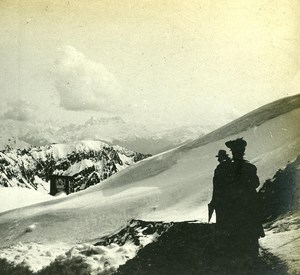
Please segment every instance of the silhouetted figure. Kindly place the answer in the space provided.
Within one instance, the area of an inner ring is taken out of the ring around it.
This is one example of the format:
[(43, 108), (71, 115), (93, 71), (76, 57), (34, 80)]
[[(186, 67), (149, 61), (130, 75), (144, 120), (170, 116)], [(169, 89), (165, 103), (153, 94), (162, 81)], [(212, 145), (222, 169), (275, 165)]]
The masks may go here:
[(252, 259), (258, 257), (258, 240), (260, 236), (264, 236), (260, 214), (260, 206), (258, 196), (256, 189), (259, 185), (259, 179), (257, 175), (257, 168), (243, 159), (247, 142), (241, 138), (226, 142), (225, 145), (232, 151), (232, 161), (225, 161), (220, 163), (215, 170), (213, 182), (214, 189), (212, 202), (216, 210), (217, 218), (217, 222), (216, 226), (220, 243), (223, 244), (224, 253), (240, 257), (248, 257)]
[(238, 254), (253, 257), (258, 257), (258, 238), (264, 235), (261, 218), (260, 217), (261, 212), (258, 194), (256, 189), (259, 185), (259, 179), (257, 175), (257, 169), (255, 165), (249, 163), (248, 161), (244, 160), (244, 155), (247, 142), (241, 138), (235, 140), (226, 142), (225, 145), (231, 149), (233, 161), (231, 165), (230, 191), (231, 195), (231, 202), (229, 203), (230, 211), (232, 214), (232, 223), (235, 227), (233, 232), (230, 232), (230, 238), (234, 239)]
[(219, 150), (218, 155), (215, 156), (218, 158), (219, 164), (215, 170), (213, 181), (213, 193), (211, 202), (209, 204), (209, 222), (214, 211), (216, 212), (216, 220), (219, 226), (223, 224), (224, 216), (224, 193), (226, 193), (226, 180), (228, 179), (227, 174), (230, 168), (230, 164), (231, 160), (225, 150)]

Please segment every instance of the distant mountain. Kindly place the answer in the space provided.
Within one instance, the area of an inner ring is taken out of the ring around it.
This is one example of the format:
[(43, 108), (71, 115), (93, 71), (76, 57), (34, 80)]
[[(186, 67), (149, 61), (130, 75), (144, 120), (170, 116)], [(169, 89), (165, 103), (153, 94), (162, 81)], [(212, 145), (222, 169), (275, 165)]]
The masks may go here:
[(38, 147), (34, 147), (25, 149), (7, 149), (0, 152), (0, 185), (7, 187), (12, 187), (16, 186), (34, 189), (43, 189), (49, 192), (49, 184), (47, 184), (53, 174), (69, 176), (76, 176), (74, 190), (86, 189), (85, 183), (89, 178), (92, 173), (96, 173), (98, 178), (98, 182), (107, 178), (117, 172), (124, 169), (130, 165), (149, 156), (143, 154), (137, 153), (119, 146), (111, 146), (99, 141), (83, 141), (64, 144), (55, 144)]
[[(54, 143), (58, 140), (55, 137), (55, 132), (61, 127), (55, 126), (49, 121), (39, 121), (35, 122), (25, 121), (19, 121), (8, 119), (0, 119), (0, 150), (2, 150), (8, 146), (13, 148), (13, 149), (30, 147), (31, 146), (39, 146)], [(27, 141), (25, 137), (30, 133), (32, 134), (31, 138)]]
[(31, 128), (30, 126), (26, 125), (26, 127), (24, 127), (24, 123), (19, 123), (21, 122), (6, 120), (8, 121), (2, 120), (0, 122), (0, 150), (5, 148), (3, 147), (8, 146), (9, 146), (13, 148), (23, 148), (28, 147), (31, 145), (19, 138), (29, 131)]
[(83, 140), (95, 140), (102, 141), (111, 145), (119, 145), (134, 151), (149, 154), (154, 154), (162, 152), (175, 147), (181, 144), (195, 139), (203, 135), (208, 132), (209, 127), (197, 126), (199, 125), (189, 126), (152, 131), (143, 125), (135, 123), (128, 123), (119, 117), (110, 117), (98, 118), (92, 117), (82, 124), (71, 124), (61, 127), (32, 127), (26, 132), (21, 133), (17, 135), (18, 139), (31, 145), (36, 146), (41, 146), (56, 143), (65, 143)]

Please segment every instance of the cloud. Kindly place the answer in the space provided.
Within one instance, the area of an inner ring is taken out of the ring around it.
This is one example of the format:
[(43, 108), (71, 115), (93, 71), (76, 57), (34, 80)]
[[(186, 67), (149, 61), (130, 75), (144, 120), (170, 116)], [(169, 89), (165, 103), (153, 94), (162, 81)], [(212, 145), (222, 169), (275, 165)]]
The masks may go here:
[(113, 74), (108, 71), (103, 65), (90, 60), (84, 56), (81, 52), (77, 51), (74, 47), (66, 46), (63, 50), (63, 58), (57, 62), (57, 73), (56, 86), (60, 99), (60, 106), (67, 110), (74, 110), (78, 111), (82, 110), (111, 111), (119, 109), (121, 103), (120, 97), (122, 93)]
[(30, 103), (27, 101), (23, 99), (19, 99), (14, 101), (8, 102), (8, 107), (0, 117), (3, 119), (9, 119), (19, 121), (28, 121), (32, 119), (34, 115), (33, 114), (34, 106)]

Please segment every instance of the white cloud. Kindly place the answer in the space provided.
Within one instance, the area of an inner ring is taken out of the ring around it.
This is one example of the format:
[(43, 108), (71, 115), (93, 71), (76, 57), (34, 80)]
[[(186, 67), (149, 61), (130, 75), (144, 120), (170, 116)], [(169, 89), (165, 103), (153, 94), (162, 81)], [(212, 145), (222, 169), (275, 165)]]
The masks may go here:
[(27, 101), (23, 99), (19, 99), (11, 102), (8, 102), (6, 110), (2, 113), (1, 118), (4, 119), (8, 119), (20, 121), (28, 121), (32, 119), (34, 115), (33, 116), (34, 107), (32, 104)]
[(67, 110), (84, 110), (107, 111), (113, 111), (119, 109), (121, 102), (121, 96), (122, 92), (113, 74), (108, 71), (103, 65), (90, 60), (72, 46), (66, 46), (63, 50), (64, 55), (62, 59), (57, 62), (57, 71), (56, 88), (59, 94), (61, 107)]

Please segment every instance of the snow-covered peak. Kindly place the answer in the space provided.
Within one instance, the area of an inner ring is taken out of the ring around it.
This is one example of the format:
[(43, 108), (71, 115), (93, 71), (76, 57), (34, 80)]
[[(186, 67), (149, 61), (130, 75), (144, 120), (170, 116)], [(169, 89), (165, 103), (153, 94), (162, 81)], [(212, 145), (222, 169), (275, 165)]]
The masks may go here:
[(95, 170), (99, 175), (99, 179), (103, 180), (115, 173), (148, 156), (117, 146), (113, 147), (101, 141), (83, 140), (64, 144), (62, 143), (30, 148), (21, 150), (17, 149), (0, 152), (0, 185), (8, 187), (18, 186), (35, 189), (39, 189), (42, 183), (48, 182), (52, 175), (59, 175), (72, 177), (76, 175), (80, 175), (76, 184), (74, 179), (74, 185), (85, 185), (90, 174)]

